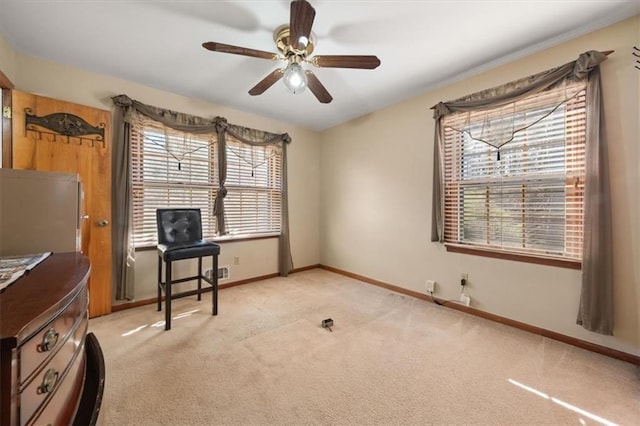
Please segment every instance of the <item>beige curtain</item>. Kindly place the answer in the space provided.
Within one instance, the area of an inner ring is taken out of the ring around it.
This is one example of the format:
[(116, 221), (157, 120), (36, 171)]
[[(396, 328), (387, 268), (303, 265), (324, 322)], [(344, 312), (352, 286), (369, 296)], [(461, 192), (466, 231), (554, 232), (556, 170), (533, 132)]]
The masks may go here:
[(500, 107), (561, 84), (567, 79), (588, 79), (587, 102), (586, 176), (584, 204), (585, 219), (584, 224), (584, 243), (582, 265), (582, 288), (577, 322), (587, 330), (609, 335), (613, 333), (613, 286), (611, 230), (611, 208), (609, 186), (609, 172), (607, 160), (607, 142), (605, 136), (599, 66), (606, 58), (605, 53), (590, 51), (582, 54), (575, 60), (559, 67), (449, 102), (440, 102), (435, 106), (433, 115), (435, 120), (431, 241), (444, 243), (444, 172), (442, 118), (453, 112), (475, 111)]
[(595, 67), (589, 74), (587, 93), (587, 115), (586, 173), (584, 211), (584, 240), (582, 270), (582, 288), (577, 323), (588, 330), (606, 335), (613, 335), (613, 282), (611, 222), (611, 206), (608, 155), (604, 112), (599, 67)]
[(135, 253), (130, 238), (131, 217), (132, 213), (130, 195), (131, 191), (130, 154), (130, 124), (127, 117), (130, 112), (131, 104), (127, 98), (117, 97), (113, 99), (115, 106), (113, 125), (112, 174), (112, 274), (114, 292), (116, 300), (132, 300), (134, 296), (134, 275), (133, 264), (135, 260)]

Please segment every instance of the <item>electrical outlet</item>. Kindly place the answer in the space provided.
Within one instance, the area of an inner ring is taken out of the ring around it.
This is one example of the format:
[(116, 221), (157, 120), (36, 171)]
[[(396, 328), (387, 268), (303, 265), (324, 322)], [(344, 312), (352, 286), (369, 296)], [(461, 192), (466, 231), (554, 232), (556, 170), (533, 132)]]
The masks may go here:
[(461, 276), (460, 284), (463, 286), (469, 285), (468, 284), (468, 273), (462, 273)]
[(240, 258), (237, 256), (232, 259), (234, 259), (233, 264), (235, 265), (239, 265), (240, 263)]
[(434, 293), (435, 291), (436, 281), (432, 280), (426, 280), (426, 291), (429, 293)]

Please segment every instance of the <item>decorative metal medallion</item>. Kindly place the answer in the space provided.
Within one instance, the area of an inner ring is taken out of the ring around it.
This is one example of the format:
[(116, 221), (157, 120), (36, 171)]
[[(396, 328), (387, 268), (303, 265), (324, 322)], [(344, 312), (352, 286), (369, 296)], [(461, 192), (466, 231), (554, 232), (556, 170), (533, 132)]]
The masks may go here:
[[(101, 122), (98, 126), (93, 126), (80, 117), (69, 113), (55, 113), (40, 117), (33, 114), (30, 108), (25, 108), (25, 132), (30, 131), (37, 132), (41, 140), (43, 134), (53, 136), (53, 142), (57, 141), (57, 137), (61, 136), (65, 137), (65, 142), (70, 143), (74, 138), (81, 145), (86, 141), (91, 148), (95, 146), (96, 142), (100, 143), (103, 149), (105, 145), (104, 135), (106, 124)], [(41, 130), (43, 128), (48, 130)]]

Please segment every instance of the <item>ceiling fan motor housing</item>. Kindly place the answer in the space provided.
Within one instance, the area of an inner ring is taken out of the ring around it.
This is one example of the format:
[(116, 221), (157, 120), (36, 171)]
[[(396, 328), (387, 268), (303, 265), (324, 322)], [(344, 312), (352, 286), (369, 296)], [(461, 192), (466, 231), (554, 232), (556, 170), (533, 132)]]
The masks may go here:
[(287, 58), (293, 55), (302, 57), (304, 59), (313, 52), (315, 41), (315, 35), (312, 33), (309, 38), (305, 50), (298, 50), (294, 48), (290, 42), (290, 29), (289, 25), (283, 25), (274, 30), (274, 40), (279, 51)]

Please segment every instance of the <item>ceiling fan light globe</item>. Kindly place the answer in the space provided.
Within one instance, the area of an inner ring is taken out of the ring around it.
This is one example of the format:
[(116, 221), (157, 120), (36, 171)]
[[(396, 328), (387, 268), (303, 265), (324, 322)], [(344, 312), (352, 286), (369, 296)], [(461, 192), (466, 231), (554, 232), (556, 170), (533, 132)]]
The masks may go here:
[(300, 65), (295, 63), (291, 63), (287, 68), (284, 73), (283, 80), (285, 85), (291, 93), (296, 94), (302, 93), (306, 88), (308, 83), (306, 74), (304, 70)]

